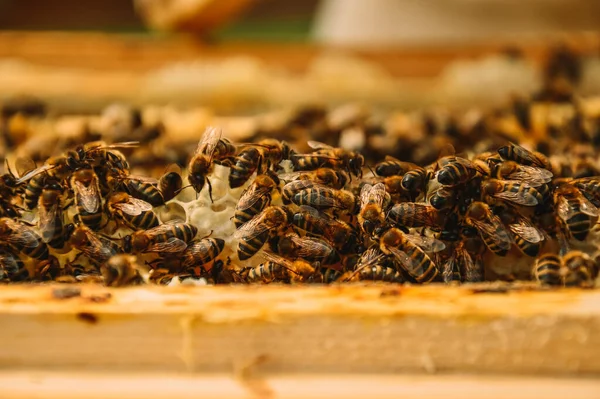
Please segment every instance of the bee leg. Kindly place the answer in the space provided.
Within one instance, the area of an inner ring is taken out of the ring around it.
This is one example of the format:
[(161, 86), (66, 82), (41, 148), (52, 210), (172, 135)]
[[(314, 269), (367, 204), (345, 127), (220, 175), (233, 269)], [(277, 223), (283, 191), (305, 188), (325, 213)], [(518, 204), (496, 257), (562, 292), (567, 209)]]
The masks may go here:
[(215, 203), (214, 202), (212, 195), (212, 186), (210, 181), (207, 177), (206, 181), (208, 185), (209, 195), (209, 197), (211, 201), (211, 203)]

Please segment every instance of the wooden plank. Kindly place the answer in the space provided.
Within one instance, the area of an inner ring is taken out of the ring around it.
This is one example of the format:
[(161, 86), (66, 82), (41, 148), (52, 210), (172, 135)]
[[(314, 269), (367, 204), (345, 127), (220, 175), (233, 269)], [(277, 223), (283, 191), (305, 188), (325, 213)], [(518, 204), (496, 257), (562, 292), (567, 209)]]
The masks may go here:
[[(5, 286), (0, 291), (0, 341), (7, 343), (0, 352), (0, 368), (18, 369), (164, 372), (225, 372), (256, 363), (260, 371), (286, 373), (379, 373), (416, 372), (509, 373), (547, 375), (600, 374), (600, 290), (565, 290), (541, 292), (524, 288), (507, 291), (505, 286), (446, 287), (442, 286), (411, 287), (384, 286), (294, 287), (272, 286), (198, 287), (149, 287), (110, 289), (98, 286), (45, 286)], [(75, 297), (60, 300), (66, 293)]]
[(258, 397), (300, 399), (318, 397), (358, 399), (367, 398), (399, 398), (413, 399), (434, 398), (456, 399), (495, 398), (526, 399), (600, 398), (600, 380), (592, 378), (511, 377), (466, 375), (442, 375), (428, 376), (419, 374), (371, 376), (367, 375), (281, 375), (243, 380), (229, 375), (204, 375), (194, 376), (178, 374), (126, 374), (104, 373), (0, 372), (0, 389), (3, 399), (82, 399), (139, 399), (254, 398)]

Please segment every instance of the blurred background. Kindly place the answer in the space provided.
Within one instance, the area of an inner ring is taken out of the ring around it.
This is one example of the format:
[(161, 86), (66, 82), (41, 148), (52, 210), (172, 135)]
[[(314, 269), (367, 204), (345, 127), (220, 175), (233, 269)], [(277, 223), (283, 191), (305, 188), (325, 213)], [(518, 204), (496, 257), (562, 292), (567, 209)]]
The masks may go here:
[(442, 104), (465, 107), (477, 104), (497, 104), (509, 94), (527, 95), (539, 89), (543, 78), (540, 71), (554, 48), (566, 48), (583, 58), (581, 93), (598, 91), (598, 50), (600, 2), (591, 0), (441, 0), (425, 2), (414, 0), (99, 0), (0, 0), (0, 100), (22, 95), (35, 95), (62, 112), (93, 112), (116, 100), (141, 105), (207, 106), (227, 114), (315, 103), (331, 105), (357, 101), (388, 107), (409, 108)]

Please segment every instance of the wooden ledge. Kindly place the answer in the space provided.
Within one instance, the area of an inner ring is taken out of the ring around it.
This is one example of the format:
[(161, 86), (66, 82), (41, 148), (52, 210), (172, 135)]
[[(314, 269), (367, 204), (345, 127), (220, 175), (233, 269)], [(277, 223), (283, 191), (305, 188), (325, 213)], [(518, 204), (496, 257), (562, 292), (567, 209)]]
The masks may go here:
[(282, 286), (220, 287), (145, 287), (114, 289), (90, 285), (45, 285), (41, 286), (5, 286), (0, 288), (0, 338), (5, 344), (0, 352), (0, 367), (15, 369), (165, 372), (230, 372), (254, 363), (261, 372), (306, 373), (390, 373), (403, 372), (520, 373), (549, 375), (600, 374), (600, 290), (577, 290), (537, 291), (530, 286), (482, 285), (463, 287), (428, 286), (424, 287), (378, 286), (286, 287)]

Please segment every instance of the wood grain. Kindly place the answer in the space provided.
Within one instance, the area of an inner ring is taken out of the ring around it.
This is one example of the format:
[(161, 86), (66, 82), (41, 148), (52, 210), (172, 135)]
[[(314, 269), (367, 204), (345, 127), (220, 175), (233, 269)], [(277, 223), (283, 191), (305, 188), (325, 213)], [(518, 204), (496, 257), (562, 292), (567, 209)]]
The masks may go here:
[(0, 289), (0, 337), (6, 344), (0, 352), (0, 368), (55, 370), (174, 372), (233, 372), (250, 366), (266, 373), (395, 373), (400, 372), (523, 373), (541, 375), (600, 374), (600, 291), (567, 290), (540, 292), (525, 287), (507, 291), (505, 286), (455, 287), (346, 286), (334, 287), (150, 287), (111, 289), (98, 286), (80, 286), (81, 292), (67, 292), (72, 298), (60, 299), (71, 286), (7, 286)]

